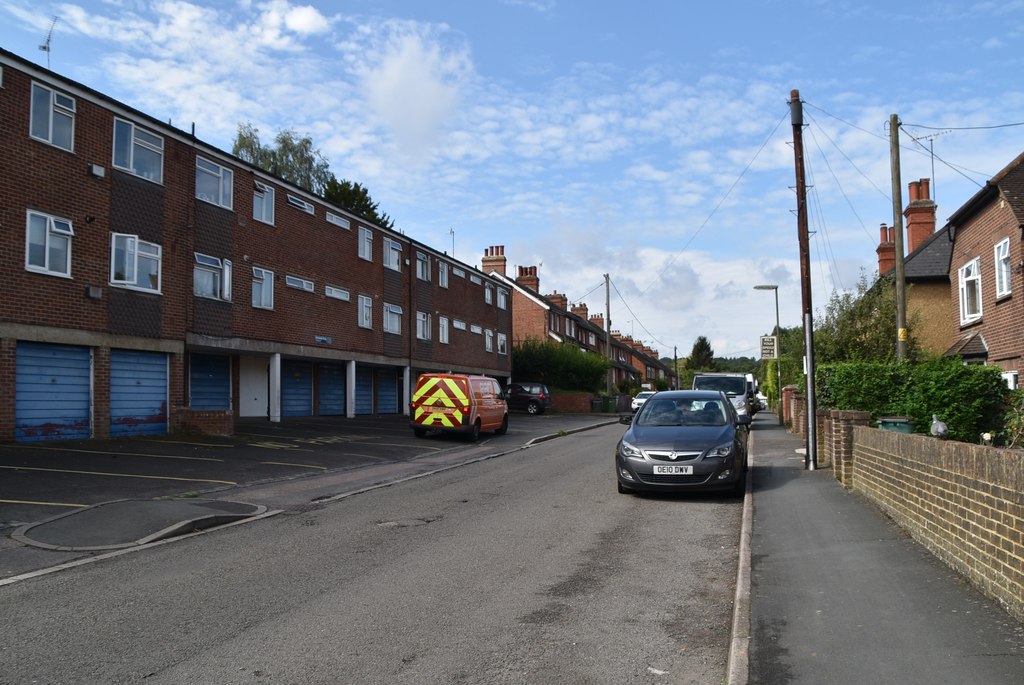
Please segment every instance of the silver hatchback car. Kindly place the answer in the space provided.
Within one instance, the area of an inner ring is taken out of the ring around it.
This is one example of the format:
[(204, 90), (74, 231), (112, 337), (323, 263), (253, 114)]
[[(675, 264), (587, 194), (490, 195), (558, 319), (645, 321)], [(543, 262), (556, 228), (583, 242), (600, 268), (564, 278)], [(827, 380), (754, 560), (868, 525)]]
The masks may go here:
[(630, 425), (616, 446), (615, 464), (619, 492), (647, 491), (732, 490), (740, 495), (744, 490), (748, 465), (747, 450), (750, 416), (738, 414), (727, 396), (719, 391), (684, 390), (660, 392), (647, 401), (633, 417), (624, 417), (619, 420)]

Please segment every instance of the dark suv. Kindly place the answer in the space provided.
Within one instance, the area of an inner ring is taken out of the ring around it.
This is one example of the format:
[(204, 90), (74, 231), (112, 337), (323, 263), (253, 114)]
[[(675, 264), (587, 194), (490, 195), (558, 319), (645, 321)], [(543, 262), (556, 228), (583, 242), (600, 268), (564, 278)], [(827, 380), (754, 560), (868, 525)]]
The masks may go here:
[(550, 393), (546, 385), (538, 383), (523, 382), (521, 383), (512, 383), (507, 387), (506, 399), (509, 409), (524, 410), (530, 414), (540, 414), (551, 408), (551, 398)]

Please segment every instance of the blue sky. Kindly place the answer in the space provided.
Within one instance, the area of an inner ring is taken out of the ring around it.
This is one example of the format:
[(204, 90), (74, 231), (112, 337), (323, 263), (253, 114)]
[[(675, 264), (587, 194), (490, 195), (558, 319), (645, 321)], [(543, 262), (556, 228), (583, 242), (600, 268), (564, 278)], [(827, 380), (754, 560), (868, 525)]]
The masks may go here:
[[(504, 245), (510, 268), (538, 265), (542, 292), (558, 292), (598, 313), (605, 310), (603, 274), (610, 274), (612, 327), (645, 342), (665, 356), (688, 354), (697, 336), (707, 336), (718, 356), (758, 355), (758, 338), (775, 324), (773, 293), (753, 290), (754, 284), (778, 284), (782, 326), (799, 326), (802, 314), (789, 91), (799, 89), (804, 105), (813, 305), (819, 314), (834, 291), (854, 289), (861, 275), (874, 277), (879, 224), (892, 222), (888, 116), (899, 114), (903, 203), (909, 181), (930, 177), (940, 224), (1024, 148), (1024, 71), (1024, 2), (902, 2), (826, 0), (753, 0), (742, 2), (559, 0), (353, 0), (345, 2), (130, 0), (0, 0), (0, 46), (186, 130), (194, 121), (199, 138), (229, 151), (239, 122), (255, 123), (266, 142), (286, 127), (314, 139), (336, 176), (362, 182), (404, 233), (475, 265), (490, 245)], [(57, 15), (49, 53), (38, 50)]]

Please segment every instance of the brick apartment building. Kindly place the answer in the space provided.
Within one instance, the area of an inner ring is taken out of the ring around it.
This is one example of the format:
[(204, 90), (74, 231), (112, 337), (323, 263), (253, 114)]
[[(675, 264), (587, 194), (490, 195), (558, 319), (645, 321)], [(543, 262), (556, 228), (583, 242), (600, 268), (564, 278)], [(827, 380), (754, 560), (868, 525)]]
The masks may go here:
[[(583, 351), (608, 356), (606, 340), (609, 336), (603, 314), (591, 315), (586, 304), (570, 304), (565, 294), (556, 292), (541, 296), (537, 266), (518, 266), (514, 281), (508, 275), (504, 246), (492, 246), (487, 249), (481, 261), (481, 270), (503, 281), (512, 292), (513, 310), (512, 338), (513, 346), (530, 339), (545, 340), (578, 346)], [(627, 380), (633, 385), (649, 384), (653, 387), (658, 380), (664, 380), (671, 389), (679, 386), (674, 370), (660, 362), (657, 351), (612, 329), (610, 333), (612, 344), (610, 378), (613, 388)]]
[(512, 297), (507, 284), (401, 233), (372, 224), (150, 116), (0, 49), (0, 286), (0, 441), (157, 434), (180, 428), (230, 432), (235, 418), (407, 413), (410, 385), (420, 372), (442, 370), (483, 373), (507, 382), (511, 372)]

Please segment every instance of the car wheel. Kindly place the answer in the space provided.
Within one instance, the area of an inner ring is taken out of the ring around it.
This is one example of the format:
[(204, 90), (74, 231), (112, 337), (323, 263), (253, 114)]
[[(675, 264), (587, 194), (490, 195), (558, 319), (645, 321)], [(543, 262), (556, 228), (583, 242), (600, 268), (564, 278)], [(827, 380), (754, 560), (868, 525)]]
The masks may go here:
[(481, 425), (478, 419), (473, 425), (469, 434), (469, 440), (473, 442), (478, 441), (480, 435)]
[(504, 417), (501, 425), (495, 432), (496, 435), (504, 435), (507, 433), (509, 422), (507, 413)]
[(535, 415), (540, 413), (540, 407), (538, 403), (530, 401), (527, 405), (526, 410), (528, 414)]
[(418, 438), (422, 438), (425, 437), (427, 432), (426, 429), (417, 427), (418, 428), (413, 428), (414, 436)]
[(733, 494), (737, 497), (742, 499), (745, 495), (747, 475), (746, 469), (745, 468), (740, 471), (740, 475), (734, 485)]

